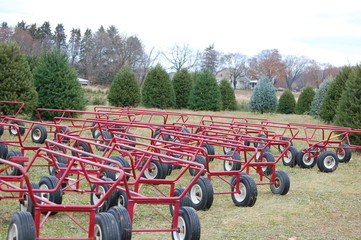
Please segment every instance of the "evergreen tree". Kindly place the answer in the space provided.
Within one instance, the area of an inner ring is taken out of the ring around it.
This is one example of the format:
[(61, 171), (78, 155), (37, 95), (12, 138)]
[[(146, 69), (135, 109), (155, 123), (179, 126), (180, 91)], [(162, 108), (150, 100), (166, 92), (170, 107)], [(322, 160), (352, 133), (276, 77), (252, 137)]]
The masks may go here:
[(202, 55), (201, 64), (201, 68), (203, 71), (207, 70), (212, 72), (214, 75), (216, 72), (218, 67), (219, 61), (219, 54), (214, 48), (214, 44), (213, 44), (208, 47), (207, 47)]
[(277, 101), (276, 90), (275, 88), (268, 77), (262, 77), (257, 84), (254, 90), (253, 91), (250, 101), (250, 110), (253, 112), (259, 112), (262, 114), (265, 112), (275, 112), (277, 105)]
[(175, 94), (176, 102), (176, 107), (179, 108), (186, 108), (188, 103), (189, 98), (192, 88), (192, 79), (191, 75), (188, 71), (188, 70), (184, 68), (178, 71), (177, 71), (173, 78), (173, 85)]
[(222, 108), (222, 100), (220, 90), (215, 77), (210, 71), (207, 70), (195, 75), (197, 77), (193, 86), (189, 99), (188, 105), (190, 109), (195, 110), (199, 110), (220, 111)]
[[(354, 67), (349, 75), (349, 79), (347, 80), (345, 89), (339, 101), (339, 104), (336, 110), (335, 125), (353, 128), (354, 129), (361, 129), (361, 66), (358, 65)], [(361, 145), (361, 133), (351, 134), (349, 136), (351, 144), (357, 145)]]
[[(41, 56), (38, 64), (33, 71), (36, 89), (39, 94), (39, 100), (38, 107), (41, 108), (64, 109), (83, 110), (85, 109), (85, 102), (84, 93), (78, 80), (76, 71), (68, 62), (68, 58), (66, 54), (58, 51), (54, 52), (49, 52), (45, 53)], [(41, 116), (45, 119), (51, 119), (59, 114), (55, 112), (44, 112)]]
[(307, 114), (310, 112), (311, 106), (312, 101), (315, 95), (315, 91), (314, 91), (312, 86), (306, 86), (302, 91), (298, 99), (296, 106), (296, 113), (299, 114)]
[(168, 73), (164, 70), (160, 64), (155, 67), (151, 68), (146, 77), (143, 84), (142, 93), (142, 101), (144, 106), (149, 107), (162, 108), (160, 109), (170, 108), (175, 106), (175, 95), (171, 80), (170, 79)]
[(334, 117), (336, 113), (336, 109), (338, 105), (338, 102), (344, 89), (345, 89), (346, 83), (347, 80), (352, 69), (350, 66), (346, 66), (341, 69), (341, 70), (336, 76), (335, 78), (330, 85), (328, 89), (325, 97), (321, 105), (320, 110), (320, 115), (321, 119), (328, 123), (333, 121)]
[[(24, 102), (25, 106), (22, 112), (29, 113), (35, 109), (38, 99), (38, 95), (35, 89), (34, 83), (30, 68), (25, 56), (21, 53), (17, 44), (13, 43), (0, 43), (0, 86), (1, 100), (5, 101), (9, 101)], [(20, 105), (13, 104), (11, 105), (7, 104), (0, 107), (3, 115), (13, 115)]]
[(225, 110), (236, 110), (237, 108), (237, 103), (234, 91), (230, 83), (227, 79), (222, 79), (219, 86), (221, 94), (222, 102), (222, 109)]
[(140, 103), (140, 89), (137, 83), (137, 80), (134, 72), (130, 68), (129, 66), (125, 66), (117, 73), (112, 83), (109, 91), (108, 98), (109, 103), (113, 106), (120, 107), (126, 107), (130, 106), (135, 107)]
[(55, 50), (59, 51), (66, 52), (67, 47), (66, 40), (67, 36), (65, 34), (65, 30), (63, 25), (62, 24), (58, 24), (56, 27), (53, 38), (54, 39), (55, 49)]
[(314, 97), (312, 102), (311, 105), (310, 115), (314, 117), (315, 118), (319, 118), (320, 110), (322, 102), (326, 95), (328, 89), (333, 79), (334, 78), (330, 77), (328, 78), (327, 78), (321, 83), (319, 88), (316, 92), (315, 97)]
[(81, 33), (80, 29), (74, 29), (74, 27), (71, 31), (71, 35), (69, 41), (68, 47), (68, 51), (70, 56), (70, 63), (73, 65), (78, 62), (79, 58), (81, 42)]
[(295, 113), (296, 101), (294, 96), (292, 92), (288, 89), (286, 89), (281, 96), (277, 107), (277, 112), (280, 113), (287, 114), (291, 114)]

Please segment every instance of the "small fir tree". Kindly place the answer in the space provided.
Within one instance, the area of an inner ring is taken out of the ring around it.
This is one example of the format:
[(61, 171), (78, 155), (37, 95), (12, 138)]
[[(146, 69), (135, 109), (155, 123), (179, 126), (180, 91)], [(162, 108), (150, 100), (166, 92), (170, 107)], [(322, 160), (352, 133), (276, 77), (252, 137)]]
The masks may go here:
[(296, 101), (294, 96), (290, 89), (286, 89), (282, 94), (279, 100), (279, 103), (277, 107), (277, 112), (280, 113), (287, 114), (291, 114), (295, 113)]
[(308, 114), (310, 111), (312, 101), (315, 95), (315, 91), (314, 91), (312, 86), (306, 86), (302, 91), (298, 99), (296, 106), (296, 113), (299, 114)]
[(222, 102), (220, 90), (215, 77), (210, 71), (206, 70), (196, 75), (196, 79), (191, 92), (188, 105), (190, 109), (195, 110), (199, 110), (220, 111), (222, 108)]
[(311, 105), (310, 115), (314, 117), (315, 118), (321, 118), (319, 117), (321, 105), (326, 95), (328, 89), (333, 79), (332, 77), (328, 77), (330, 78), (326, 78), (321, 84), (319, 88), (316, 92), (315, 97), (314, 97), (312, 102)]
[(175, 95), (172, 83), (167, 72), (163, 69), (161, 65), (158, 65), (150, 70), (145, 78), (144, 83), (142, 90), (142, 101), (144, 106), (149, 107), (162, 108), (160, 109), (170, 108), (175, 106)]
[[(34, 83), (30, 68), (25, 56), (21, 53), (17, 44), (13, 43), (0, 43), (0, 86), (1, 100), (6, 101), (24, 102), (25, 103), (23, 111), (25, 113), (29, 113), (35, 109), (38, 99), (38, 95), (35, 89)], [(16, 104), (1, 104), (0, 108), (1, 114), (6, 115), (11, 115), (15, 114), (20, 105)]]
[(269, 79), (270, 78), (264, 77), (260, 79), (252, 93), (250, 101), (250, 110), (253, 112), (259, 112), (262, 114), (266, 112), (275, 112), (277, 105), (277, 101), (276, 90)]
[[(60, 109), (85, 110), (85, 103), (84, 92), (78, 80), (76, 71), (68, 62), (68, 58), (66, 54), (58, 51), (44, 53), (41, 57), (38, 64), (34, 69), (33, 73), (35, 81), (35, 87), (39, 94), (38, 108), (42, 108)], [(42, 118), (49, 120), (56, 116), (60, 116), (58, 112), (42, 112)]]
[(236, 110), (237, 108), (237, 104), (235, 95), (234, 90), (231, 86), (230, 82), (226, 79), (222, 79), (219, 86), (221, 94), (222, 102), (222, 110)]
[(346, 85), (346, 82), (352, 69), (350, 66), (346, 66), (341, 69), (341, 70), (336, 76), (334, 80), (333, 80), (328, 89), (325, 97), (321, 105), (320, 110), (320, 114), (321, 119), (328, 123), (333, 121), (334, 117), (336, 113), (336, 109), (338, 105), (338, 102)]
[(109, 103), (113, 106), (120, 107), (126, 107), (130, 106), (135, 107), (140, 103), (140, 89), (137, 82), (135, 74), (130, 68), (129, 66), (125, 66), (115, 76), (110, 88), (108, 95), (108, 99)]
[[(347, 80), (345, 90), (342, 95), (340, 99), (339, 104), (336, 110), (336, 114), (334, 124), (340, 126), (349, 127), (355, 129), (361, 129), (361, 66), (359, 65), (354, 67), (349, 75), (349, 79)], [(361, 145), (361, 133), (353, 134), (352, 132), (349, 136), (351, 144), (356, 145)]]
[(173, 78), (173, 85), (175, 94), (176, 102), (176, 107), (179, 108), (186, 108), (188, 103), (189, 98), (192, 88), (192, 77), (190, 73), (189, 73), (187, 69), (183, 68), (176, 73)]

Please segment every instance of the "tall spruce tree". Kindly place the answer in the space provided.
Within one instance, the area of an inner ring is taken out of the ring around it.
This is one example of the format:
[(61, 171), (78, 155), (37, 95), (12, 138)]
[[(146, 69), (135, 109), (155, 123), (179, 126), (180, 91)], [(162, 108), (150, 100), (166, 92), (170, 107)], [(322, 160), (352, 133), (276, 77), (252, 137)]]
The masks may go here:
[(315, 91), (314, 91), (312, 86), (306, 86), (302, 91), (298, 99), (296, 106), (296, 113), (299, 114), (309, 114), (311, 108), (311, 104), (313, 99), (315, 95)]
[(108, 98), (109, 103), (113, 106), (120, 107), (126, 107), (130, 106), (135, 107), (140, 103), (140, 89), (137, 83), (137, 80), (134, 72), (130, 68), (129, 66), (125, 66), (117, 73), (112, 83), (109, 91)]
[(219, 86), (221, 94), (222, 102), (222, 110), (236, 110), (237, 108), (237, 103), (234, 91), (230, 83), (227, 79), (222, 79)]
[(277, 108), (277, 112), (280, 113), (287, 114), (291, 114), (295, 113), (296, 101), (294, 96), (290, 89), (286, 89), (282, 94), (280, 97), (279, 102)]
[(340, 98), (346, 85), (346, 82), (352, 69), (350, 66), (346, 66), (341, 69), (341, 70), (336, 76), (334, 80), (333, 80), (328, 89), (325, 97), (321, 105), (320, 110), (320, 116), (322, 120), (328, 123), (332, 122), (336, 113), (336, 109)]
[[(0, 86), (1, 100), (6, 101), (24, 102), (25, 106), (23, 110), (24, 113), (29, 113), (34, 110), (37, 104), (38, 99), (38, 95), (35, 89), (34, 83), (30, 68), (25, 56), (21, 53), (17, 44), (13, 43), (0, 43)], [(0, 108), (3, 115), (13, 115), (20, 105), (13, 104), (0, 105)]]
[(141, 92), (143, 105), (147, 107), (152, 107), (164, 109), (167, 108), (171, 108), (175, 106), (175, 95), (171, 80), (168, 74), (162, 67), (159, 63), (158, 65), (150, 70), (147, 75), (144, 81), (143, 87)]
[(315, 95), (312, 101), (311, 106), (310, 115), (314, 117), (315, 118), (319, 118), (320, 110), (323, 100), (325, 97), (328, 89), (333, 79), (332, 77), (328, 77), (321, 83), (319, 89), (317, 90)]
[(187, 69), (184, 68), (178, 71), (177, 71), (172, 80), (175, 94), (176, 102), (176, 107), (179, 108), (186, 108), (188, 103), (189, 98), (192, 88), (192, 77), (190, 73), (189, 73)]
[(250, 110), (253, 112), (259, 112), (262, 114), (266, 112), (276, 112), (277, 102), (276, 90), (275, 88), (268, 77), (262, 77), (257, 84), (251, 96), (250, 103)]
[[(38, 64), (33, 71), (36, 89), (39, 94), (39, 98), (38, 107), (41, 108), (64, 109), (83, 110), (85, 109), (85, 102), (84, 93), (78, 80), (76, 71), (68, 62), (68, 58), (66, 54), (58, 51), (54, 52), (48, 52), (43, 54), (40, 59)], [(41, 116), (45, 119), (51, 119), (59, 114), (55, 112), (44, 112)]]
[(193, 110), (199, 110), (220, 111), (222, 108), (222, 102), (220, 90), (215, 77), (210, 71), (207, 70), (195, 75), (196, 77), (190, 96), (188, 104), (189, 108)]
[[(336, 111), (335, 122), (334, 120), (335, 125), (353, 128), (354, 129), (361, 129), (361, 66), (357, 64), (352, 70), (346, 83), (345, 89), (339, 101), (338, 107), (337, 107)], [(351, 144), (357, 145), (361, 145), (361, 133), (351, 134), (349, 136)]]

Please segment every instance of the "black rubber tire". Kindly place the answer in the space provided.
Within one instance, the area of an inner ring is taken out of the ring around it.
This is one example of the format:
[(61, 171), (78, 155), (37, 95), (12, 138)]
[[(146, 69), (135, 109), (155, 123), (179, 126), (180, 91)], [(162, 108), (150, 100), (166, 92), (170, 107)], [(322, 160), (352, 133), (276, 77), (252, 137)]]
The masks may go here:
[[(59, 132), (62, 133), (68, 133), (68, 129), (64, 127), (60, 127)], [(61, 140), (62, 143), (67, 143), (69, 142), (69, 138), (65, 137), (64, 136)], [(57, 134), (55, 131), (54, 135), (54, 139), (58, 140), (57, 139)]]
[[(109, 189), (109, 186), (105, 184), (99, 184), (97, 193), (93, 192), (95, 191), (97, 186), (94, 184), (92, 187), (92, 192), (90, 195), (90, 204), (95, 206), (106, 193)], [(98, 206), (97, 211), (98, 212), (105, 212), (107, 211), (109, 207), (109, 203), (110, 199), (104, 199), (103, 203)], [(112, 181), (110, 178), (109, 181)], [(108, 181), (106, 178), (104, 179)]]
[(118, 189), (115, 189), (111, 194), (109, 197), (111, 199), (108, 199), (108, 209), (115, 206), (119, 207), (123, 207), (127, 209), (128, 208), (128, 204), (129, 198), (127, 195), (127, 193)]
[[(180, 200), (180, 207), (189, 206), (187, 207), (192, 207), (192, 199), (191, 201), (189, 193), (185, 193), (187, 194), (182, 198)], [(180, 196), (185, 190), (185, 188), (178, 187), (180, 188), (174, 188), (174, 196)], [(173, 215), (174, 210), (174, 206), (173, 205), (169, 205), (171, 214)]]
[(120, 239), (119, 226), (117, 222), (118, 222), (113, 214), (105, 212), (100, 212), (102, 213), (97, 213), (95, 217), (94, 234), (95, 239), (116, 240)]
[(336, 154), (338, 158), (339, 162), (343, 163), (347, 163), (351, 160), (352, 152), (350, 148), (347, 148), (350, 146), (346, 144), (342, 144), (339, 148), (336, 149)]
[[(224, 171), (235, 171), (240, 170), (242, 166), (241, 167), (241, 162), (236, 161), (232, 161), (224, 160), (223, 167)], [(241, 157), (238, 152), (236, 152), (232, 155), (231, 159), (236, 160), (237, 160), (241, 161)], [(232, 151), (233, 152), (229, 152), (225, 155), (230, 155), (234, 152)]]
[(28, 240), (35, 240), (36, 238), (36, 229), (34, 220), (32, 216), (29, 212), (19, 211), (20, 212), (15, 212), (12, 216), (12, 218), (9, 225), (7, 235), (7, 239)]
[(318, 156), (317, 161), (317, 165), (320, 171), (323, 172), (329, 173), (334, 171), (337, 169), (339, 161), (337, 156), (336, 153), (329, 151), (324, 151)]
[(250, 207), (254, 206), (255, 203), (258, 195), (257, 186), (253, 178), (246, 174), (241, 174), (240, 181), (239, 186), (240, 184), (240, 193), (236, 193), (236, 189), (235, 189), (237, 181), (237, 176), (233, 176), (231, 180), (231, 191), (234, 192), (231, 195), (232, 200), (236, 207)]
[[(42, 189), (47, 190), (54, 189), (57, 185), (59, 181), (56, 176), (44, 176), (46, 177), (42, 177), (39, 182), (39, 187), (40, 191)], [(56, 204), (61, 204), (62, 202), (62, 195), (63, 195), (61, 187), (59, 189), (54, 192), (46, 193), (40, 193), (40, 197), (43, 198), (47, 199), (47, 200), (52, 202)], [(50, 216), (51, 215), (54, 215), (58, 213), (56, 212), (51, 212)], [(43, 214), (47, 214), (47, 212), (42, 212)]]
[[(205, 157), (201, 155), (197, 155), (195, 160), (196, 162), (202, 164), (206, 169), (207, 165)], [(189, 172), (191, 176), (196, 176), (199, 172), (200, 171), (192, 168), (189, 168)], [(204, 176), (206, 172), (207, 171), (202, 171), (204, 172), (200, 175)]]
[(271, 192), (274, 194), (285, 195), (287, 194), (290, 188), (290, 180), (286, 172), (285, 172), (281, 170), (278, 170), (274, 173), (276, 174), (275, 179), (275, 183), (270, 185)]
[[(35, 207), (31, 199), (28, 194), (23, 193), (22, 200), (20, 203), (20, 210), (23, 211), (31, 213), (31, 214), (34, 218), (35, 208)], [(39, 184), (34, 182), (31, 182), (31, 189), (39, 189)], [(23, 189), (27, 189), (27, 185), (25, 184), (23, 187)], [(34, 195), (39, 196), (41, 195), (38, 193), (34, 193)]]
[[(19, 131), (21, 136), (23, 136), (25, 133), (25, 124), (23, 122), (19, 121), (15, 121), (11, 123), (14, 124), (18, 125)], [(10, 126), (9, 129), (10, 136), (11, 135), (16, 136), (18, 135), (17, 130)]]
[(312, 168), (316, 165), (317, 161), (317, 158), (311, 157), (308, 156), (308, 153), (305, 153), (301, 152), (305, 149), (301, 149), (297, 154), (296, 156), (296, 160), (300, 168), (308, 168), (306, 169)]
[[(0, 158), (5, 159), (6, 159), (8, 152), (8, 146), (5, 144), (0, 143), (0, 154)], [(4, 140), (2, 140), (0, 139), (0, 142)]]
[[(73, 146), (73, 147), (84, 151), (85, 152), (86, 152), (90, 153), (90, 148), (88, 144), (83, 142), (78, 142), (78, 141), (74, 143)], [(75, 156), (77, 156), (77, 152), (72, 151), (72, 155)], [(85, 154), (80, 154), (80, 157), (87, 157), (87, 155)]]
[(213, 203), (214, 197), (214, 192), (212, 184), (210, 180), (205, 177), (200, 177), (191, 188), (189, 191), (190, 198), (192, 202), (192, 207), (196, 210), (206, 210), (210, 209)]
[(296, 159), (296, 155), (297, 157), (298, 152), (296, 148), (292, 146), (290, 146), (287, 152), (286, 152), (284, 157), (282, 157), (282, 159), (283, 165), (293, 167), (297, 164)]
[[(22, 174), (20, 170), (17, 168), (9, 166), (5, 171), (7, 176), (20, 176)], [(10, 158), (13, 157), (21, 157), (22, 155), (20, 151), (18, 150), (13, 150), (7, 153), (6, 160), (10, 161)], [(24, 166), (24, 162), (17, 162), (18, 165)]]
[[(128, 164), (127, 160), (120, 156), (112, 156), (109, 158), (120, 163), (123, 168), (129, 169), (130, 167), (129, 162)], [(118, 179), (119, 175), (117, 172), (110, 170), (104, 169), (103, 172), (105, 176), (106, 177), (111, 179), (115, 181)], [(107, 161), (106, 165), (113, 166), (113, 167), (117, 167), (117, 165), (114, 165), (108, 162)], [(130, 170), (124, 170), (125, 172), (130, 173)], [(128, 180), (130, 176), (127, 175), (126, 177), (127, 179)]]
[[(98, 131), (95, 135), (94, 139), (96, 139), (96, 143), (108, 146), (109, 144), (109, 142), (105, 141), (104, 142), (102, 138), (104, 138), (104, 140), (108, 140), (112, 139), (112, 135), (108, 132), (106, 131), (102, 131), (103, 136), (100, 135), (102, 134)], [(97, 146), (95, 146), (98, 151), (104, 151), (105, 149), (104, 147), (96, 145)], [(98, 139), (100, 140), (97, 140)]]
[(36, 125), (32, 128), (31, 135), (32, 141), (35, 143), (43, 144), (47, 138), (47, 130), (44, 126), (40, 125)]
[(148, 179), (164, 179), (166, 178), (166, 174), (165, 169), (162, 163), (158, 161), (152, 161), (151, 160), (150, 165), (144, 172), (143, 177), (147, 178)]
[[(206, 151), (208, 156), (216, 155), (215, 154), (215, 149), (213, 145), (207, 144), (203, 144), (203, 147)], [(214, 159), (214, 157), (208, 157), (209, 161), (213, 161)]]
[[(257, 142), (254, 142), (254, 147), (259, 148), (263, 148), (264, 146), (264, 144), (260, 142), (264, 142), (264, 140), (261, 140), (257, 139)], [(266, 138), (268, 137), (264, 134), (258, 134), (257, 138), (258, 137), (262, 138)]]
[(130, 240), (132, 236), (132, 223), (128, 212), (126, 208), (118, 206), (119, 207), (111, 207), (108, 211), (108, 213), (111, 213), (115, 218), (117, 222), (119, 229), (120, 238), (118, 239), (125, 240)]
[[(264, 151), (263, 153), (262, 151), (262, 159), (261, 159), (258, 157), (259, 158), (255, 160), (258, 162), (275, 162), (275, 159), (272, 153), (268, 151)], [(268, 176), (269, 175), (272, 173), (272, 166), (264, 166), (263, 168), (262, 166), (262, 170), (264, 174), (264, 175)]]
[(3, 135), (4, 131), (4, 126), (2, 125), (0, 125), (0, 137)]
[(178, 226), (179, 232), (176, 231), (172, 232), (172, 240), (200, 240), (201, 236), (201, 227), (200, 220), (198, 215), (194, 209), (190, 207), (181, 207), (179, 211)]
[[(160, 128), (155, 129), (153, 136), (153, 138), (157, 139), (160, 133), (161, 133), (160, 129), (164, 127), (160, 127)], [(163, 139), (162, 137), (162, 139), (166, 141), (170, 141), (171, 140), (173, 136), (168, 135), (166, 134), (162, 134)]]

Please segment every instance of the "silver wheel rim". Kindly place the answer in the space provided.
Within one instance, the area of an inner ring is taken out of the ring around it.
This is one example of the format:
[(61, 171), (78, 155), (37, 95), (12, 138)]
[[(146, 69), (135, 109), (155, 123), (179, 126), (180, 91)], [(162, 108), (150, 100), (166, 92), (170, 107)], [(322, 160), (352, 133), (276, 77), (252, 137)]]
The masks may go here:
[(17, 130), (15, 128), (11, 128), (10, 131), (12, 135), (17, 135)]
[(10, 228), (9, 231), (8, 239), (18, 239), (18, 233), (19, 235), (17, 225), (13, 223)]
[(173, 234), (174, 239), (177, 240), (181, 240), (185, 239), (186, 235), (186, 225), (184, 220), (183, 217), (178, 217), (178, 226), (177, 224), (178, 231), (174, 231)]
[(342, 161), (344, 159), (345, 155), (345, 150), (343, 149), (341, 149), (337, 151), (337, 157)]
[(191, 188), (190, 195), (191, 199), (193, 203), (198, 204), (200, 203), (203, 197), (203, 193), (201, 187), (197, 184), (196, 184)]
[(39, 129), (35, 129), (33, 133), (33, 137), (34, 141), (38, 141), (40, 139), (41, 135), (41, 131)]
[(247, 192), (246, 189), (245, 185), (242, 183), (240, 183), (240, 190), (239, 188), (240, 192), (238, 193), (234, 193), (234, 198), (238, 201), (236, 202), (240, 202), (244, 201), (244, 200), (246, 197)]
[(308, 166), (312, 165), (314, 161), (314, 158), (308, 156), (307, 153), (305, 153), (302, 158), (303, 163)]
[(125, 199), (123, 195), (120, 195), (118, 199), (118, 203), (117, 206), (120, 207), (122, 206), (125, 207), (124, 203), (125, 205)]
[[(50, 199), (50, 193), (46, 192), (41, 192), (40, 195), (40, 197), (49, 201)], [(44, 190), (49, 190), (48, 186), (45, 184), (43, 184), (39, 186), (39, 189)], [(41, 202), (41, 204), (44, 204), (44, 202)]]
[(325, 167), (329, 168), (330, 169), (334, 168), (336, 164), (336, 162), (334, 158), (335, 157), (330, 156), (326, 156), (324, 160), (324, 163)]
[[(94, 205), (98, 204), (98, 203), (100, 200), (106, 193), (105, 189), (101, 186), (100, 185), (97, 193), (98, 194), (93, 193), (92, 196), (93, 203)], [(99, 207), (103, 206), (104, 202), (103, 200), (103, 202)]]
[(144, 173), (145, 177), (148, 179), (155, 179), (158, 173), (158, 169), (156, 165), (152, 162), (151, 161), (149, 168), (146, 169)]
[(226, 172), (227, 171), (231, 171), (233, 167), (233, 161), (225, 161), (224, 164)]
[(29, 204), (29, 199), (27, 195), (24, 195), (23, 200), (23, 201), (20, 205), (20, 211), (22, 211), (26, 212), (28, 210)]
[(291, 151), (287, 151), (287, 156), (286, 156), (283, 158), (285, 163), (289, 164), (290, 163), (293, 156), (292, 157), (292, 152)]
[(100, 226), (98, 225), (100, 224), (95, 224), (94, 229), (94, 236), (96, 240), (100, 240), (104, 239), (102, 237), (102, 230)]

